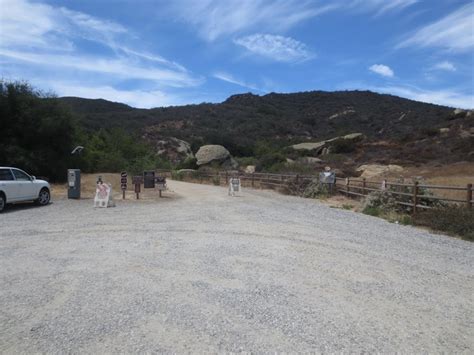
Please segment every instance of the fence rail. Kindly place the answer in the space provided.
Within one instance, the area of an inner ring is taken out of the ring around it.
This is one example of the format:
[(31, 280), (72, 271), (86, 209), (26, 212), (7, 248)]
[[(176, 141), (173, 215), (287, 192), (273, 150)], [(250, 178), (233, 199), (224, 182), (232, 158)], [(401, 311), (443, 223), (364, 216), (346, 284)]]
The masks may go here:
[[(413, 214), (416, 214), (419, 209), (428, 209), (433, 207), (423, 203), (429, 200), (451, 203), (463, 204), (468, 208), (472, 208), (474, 204), (473, 195), (473, 184), (468, 184), (465, 186), (447, 186), (420, 184), (416, 181), (412, 183), (386, 181), (373, 181), (362, 178), (336, 178), (335, 184), (335, 190), (349, 197), (364, 197), (375, 191), (383, 192), (391, 194), (395, 199), (397, 204), (411, 208)], [(194, 171), (184, 173), (180, 176), (185, 180), (203, 183), (205, 179), (217, 185), (226, 185), (230, 177), (237, 177), (241, 179), (244, 186), (255, 188), (273, 188), (290, 189), (295, 186), (307, 184), (319, 178), (315, 175), (289, 174), (259, 173), (244, 173), (232, 171), (218, 171), (213, 173), (207, 172)], [(442, 192), (447, 193), (453, 191), (457, 194), (457, 198), (436, 195), (435, 192)], [(160, 172), (172, 178), (173, 176), (172, 172), (162, 170)], [(461, 193), (465, 198), (459, 197)]]

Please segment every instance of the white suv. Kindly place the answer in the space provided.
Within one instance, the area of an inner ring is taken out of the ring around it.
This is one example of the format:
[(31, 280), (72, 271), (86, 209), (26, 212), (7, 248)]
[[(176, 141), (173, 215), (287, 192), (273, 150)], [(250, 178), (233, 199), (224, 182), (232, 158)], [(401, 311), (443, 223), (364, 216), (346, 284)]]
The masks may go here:
[(49, 183), (43, 180), (38, 180), (33, 176), (28, 175), (27, 173), (19, 169), (11, 167), (0, 167), (0, 212), (4, 210), (6, 204), (10, 203), (28, 201), (34, 201), (40, 205), (47, 205), (50, 201), (50, 187)]

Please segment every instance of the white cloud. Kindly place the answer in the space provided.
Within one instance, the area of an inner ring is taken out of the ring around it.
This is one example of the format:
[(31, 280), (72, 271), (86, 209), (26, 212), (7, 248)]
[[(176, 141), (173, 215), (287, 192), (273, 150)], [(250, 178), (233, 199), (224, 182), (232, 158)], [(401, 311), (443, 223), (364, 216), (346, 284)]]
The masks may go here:
[(262, 56), (270, 58), (277, 61), (290, 62), (303, 61), (308, 59), (313, 56), (307, 48), (305, 44), (290, 37), (286, 37), (277, 35), (265, 34), (254, 34), (248, 36), (236, 39), (234, 42), (239, 45), (244, 47), (250, 51)]
[(394, 85), (378, 86), (368, 85), (363, 82), (348, 82), (337, 86), (339, 90), (370, 90), (370, 91), (393, 95), (417, 101), (459, 108), (470, 109), (474, 109), (474, 98), (473, 93), (457, 87), (441, 89), (426, 89), (408, 85)]
[[(50, 88), (57, 89), (61, 95), (76, 93), (86, 97), (101, 97), (117, 101), (124, 101), (140, 107), (167, 104), (172, 101), (164, 92), (160, 91), (162, 87), (193, 87), (201, 84), (204, 79), (194, 75), (179, 64), (166, 59), (159, 55), (134, 48), (137, 37), (125, 27), (118, 23), (61, 7), (21, 0), (0, 0), (0, 55), (2, 76), (9, 76), (11, 80), (24, 79), (31, 80), (45, 90), (44, 83), (50, 83)], [(130, 79), (141, 81), (136, 86), (146, 82), (146, 87), (151, 87), (150, 91), (113, 89), (113, 86)], [(89, 54), (83, 46), (84, 39), (102, 47), (104, 54)], [(74, 82), (75, 86), (69, 86), (69, 82)], [(50, 81), (54, 76), (55, 82)], [(66, 87), (68, 93), (63, 92)]]
[(371, 71), (385, 77), (393, 77), (394, 75), (394, 73), (392, 69), (388, 66), (381, 64), (375, 64), (369, 67), (370, 72)]
[(415, 4), (420, 0), (353, 0), (347, 5), (351, 8), (356, 9), (360, 11), (375, 11), (376, 16), (382, 15), (388, 12), (393, 11), (399, 11)]
[(166, 68), (147, 66), (142, 63), (138, 64), (132, 60), (125, 58), (105, 58), (82, 55), (60, 54), (53, 55), (47, 54), (39, 54), (22, 51), (17, 51), (7, 50), (0, 48), (0, 56), (37, 65), (44, 68), (48, 67), (57, 73), (60, 68), (78, 71), (102, 74), (106, 76), (113, 76), (115, 80), (116, 78), (128, 79), (137, 79), (153, 81), (157, 84), (174, 87), (183, 87), (199, 85), (203, 79), (190, 77), (187, 72), (171, 70)]
[(137, 108), (148, 108), (168, 106), (182, 104), (175, 96), (169, 95), (162, 91), (156, 90), (149, 91), (139, 90), (119, 90), (109, 86), (81, 86), (81, 84), (73, 85), (69, 83), (64, 84), (60, 83), (50, 83), (51, 86), (59, 96), (74, 96), (93, 99), (101, 98), (106, 100), (124, 103)]
[(374, 90), (392, 94), (418, 101), (460, 108), (470, 109), (474, 108), (474, 97), (471, 95), (461, 93), (455, 90), (448, 89), (442, 90), (426, 90), (415, 87), (391, 86), (386, 87), (379, 87)]
[(321, 5), (316, 2), (296, 0), (224, 0), (202, 0), (198, 1), (176, 0), (172, 6), (173, 12), (184, 21), (198, 28), (198, 32), (205, 40), (212, 41), (224, 35), (229, 35), (257, 28), (261, 30), (284, 31), (302, 22), (340, 6), (338, 3)]
[(440, 62), (434, 65), (432, 68), (436, 70), (442, 70), (451, 72), (455, 72), (457, 69), (454, 64), (448, 61), (442, 61), (444, 62)]
[(260, 89), (255, 85), (236, 78), (230, 74), (225, 72), (220, 71), (213, 74), (213, 77), (223, 81), (243, 87), (253, 90), (262, 92), (266, 92), (264, 90)]
[(443, 18), (418, 30), (413, 34), (399, 44), (398, 48), (410, 46), (435, 47), (439, 47), (456, 52), (468, 52), (474, 50), (474, 1), (462, 7)]

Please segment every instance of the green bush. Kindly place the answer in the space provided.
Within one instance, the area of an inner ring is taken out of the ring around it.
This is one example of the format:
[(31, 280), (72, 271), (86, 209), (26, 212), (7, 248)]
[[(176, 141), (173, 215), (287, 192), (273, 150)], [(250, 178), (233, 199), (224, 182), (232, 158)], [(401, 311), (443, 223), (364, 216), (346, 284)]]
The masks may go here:
[(420, 212), (414, 220), (414, 224), (428, 227), (440, 231), (457, 235), (467, 240), (474, 241), (474, 209), (469, 209), (463, 206), (451, 206), (447, 207), (435, 208)]
[(304, 191), (303, 192), (303, 197), (308, 198), (325, 198), (329, 197), (330, 193), (329, 188), (327, 184), (322, 184), (316, 179), (306, 186)]
[(182, 162), (178, 164), (176, 168), (177, 170), (184, 169), (196, 169), (198, 168), (197, 163), (197, 159), (193, 157), (189, 156)]
[(376, 214), (379, 215), (383, 212), (397, 211), (398, 207), (395, 198), (389, 192), (381, 191), (374, 191), (365, 197), (362, 207), (362, 212), (366, 214), (375, 215), (376, 211), (380, 211)]
[(339, 154), (350, 153), (356, 150), (356, 144), (353, 140), (340, 138), (332, 142), (331, 141), (330, 149), (331, 153), (335, 154)]
[(362, 210), (363, 213), (368, 215), (377, 217), (381, 215), (382, 213), (380, 207), (367, 206)]

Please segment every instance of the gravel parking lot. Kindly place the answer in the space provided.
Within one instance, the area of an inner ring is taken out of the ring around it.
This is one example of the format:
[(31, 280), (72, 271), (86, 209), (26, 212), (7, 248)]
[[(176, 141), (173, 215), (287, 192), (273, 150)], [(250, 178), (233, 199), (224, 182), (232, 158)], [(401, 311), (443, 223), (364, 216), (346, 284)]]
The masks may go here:
[(473, 244), (467, 242), (344, 210), (331, 208), (312, 200), (279, 195), (273, 192), (244, 190), (242, 197), (229, 197), (225, 188), (170, 181), (171, 189), (162, 200), (117, 201), (117, 208), (93, 209), (91, 200), (57, 200), (48, 207), (13, 207), (0, 216), (0, 353), (34, 353), (201, 352), (247, 351), (260, 352), (335, 352), (474, 353)]

